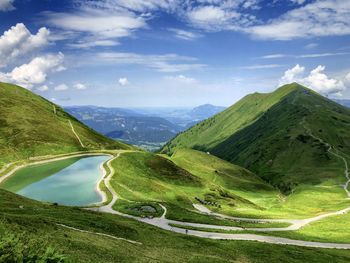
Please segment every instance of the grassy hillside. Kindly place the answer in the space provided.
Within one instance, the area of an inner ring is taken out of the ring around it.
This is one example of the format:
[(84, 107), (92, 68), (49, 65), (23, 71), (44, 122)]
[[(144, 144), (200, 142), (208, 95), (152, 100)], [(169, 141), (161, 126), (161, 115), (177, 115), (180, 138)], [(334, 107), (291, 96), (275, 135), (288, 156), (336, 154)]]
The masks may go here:
[[(245, 209), (259, 210), (264, 209), (262, 205), (278, 201), (278, 192), (268, 185), (258, 177), (244, 169), (221, 160), (213, 156), (202, 156), (202, 153), (195, 151), (189, 150), (185, 152), (181, 151), (177, 152), (172, 159), (167, 159), (155, 154), (139, 152), (124, 153), (112, 162), (117, 175), (112, 178), (111, 184), (116, 191), (126, 202), (124, 203), (118, 203), (123, 205), (122, 209), (125, 211), (125, 205), (130, 205), (134, 202), (150, 202), (152, 206), (156, 202), (162, 202), (168, 209), (168, 217), (174, 219), (179, 219), (200, 222), (208, 222), (225, 223), (206, 216), (202, 216), (195, 211), (192, 204), (202, 202), (208, 205), (213, 209), (226, 210), (230, 211), (234, 209)], [(259, 201), (255, 203), (254, 197), (259, 196)], [(116, 209), (120, 209), (117, 202)], [(191, 159), (186, 158), (187, 154)], [(190, 163), (186, 163), (188, 159)]]
[(285, 87), (273, 93), (265, 94), (256, 93), (248, 95), (232, 106), (220, 113), (204, 121), (199, 123), (193, 127), (182, 133), (165, 145), (162, 152), (171, 153), (178, 148), (192, 148), (202, 150), (209, 150), (223, 142), (233, 134), (244, 127), (249, 125), (260, 117), (269, 108), (280, 101), (284, 97), (294, 90), (294, 85)]
[[(304, 185), (295, 190), (293, 194), (287, 197), (283, 195), (276, 189), (254, 174), (245, 169), (211, 155), (194, 150), (186, 149), (179, 149), (172, 156), (167, 158), (149, 153), (137, 152), (124, 153), (112, 162), (117, 175), (112, 178), (111, 184), (123, 200), (117, 203), (115, 208), (126, 213), (134, 214), (147, 204), (155, 209), (159, 208), (156, 203), (161, 203), (168, 208), (167, 218), (196, 222), (233, 225), (235, 223), (216, 220), (212, 217), (198, 214), (192, 204), (203, 204), (212, 211), (235, 216), (262, 218), (305, 218), (318, 215), (326, 212), (339, 210), (349, 205), (344, 192), (339, 185), (332, 184), (315, 187)], [(135, 205), (138, 205), (140, 209), (136, 209)], [(154, 211), (155, 215), (159, 212)]]
[[(101, 135), (84, 125), (80, 122), (70, 115), (63, 111), (63, 109), (26, 89), (10, 84), (0, 83), (0, 167), (6, 163), (18, 160), (26, 159), (37, 156), (64, 153), (86, 150), (101, 149), (128, 148), (128, 146), (119, 142), (116, 142)], [(72, 130), (69, 121), (80, 138), (84, 146), (83, 148)]]
[[(265, 262), (274, 263), (286, 259), (290, 262), (350, 262), (350, 251), (306, 248), (266, 244), (254, 242), (236, 241), (222, 241), (203, 239), (172, 233), (128, 219), (114, 215), (93, 213), (75, 208), (47, 205), (26, 199), (0, 189), (0, 262), (22, 262), (17, 258), (31, 258), (36, 257), (40, 259), (44, 255), (51, 260), (39, 262), (165, 262), (234, 262), (261, 263)], [(84, 233), (65, 228), (56, 224), (62, 224), (79, 229), (98, 233), (102, 233), (139, 242), (143, 244), (133, 244), (128, 242), (90, 233)], [(53, 260), (52, 254), (57, 258), (64, 258), (64, 261)]]
[[(306, 88), (294, 83), (280, 88), (273, 93), (265, 94), (255, 94), (249, 95), (225, 111), (201, 123), (181, 134), (164, 147), (163, 152), (170, 153), (179, 148), (193, 148), (208, 151), (219, 157), (247, 168), (256, 173), (268, 182), (277, 187), (284, 193), (289, 194), (298, 186), (311, 185), (338, 186), (345, 182), (343, 171), (344, 167), (340, 159), (327, 152), (328, 148), (326, 144), (314, 137), (318, 137), (332, 145), (345, 157), (350, 156), (350, 110), (329, 100)], [(339, 187), (339, 192), (343, 190)]]

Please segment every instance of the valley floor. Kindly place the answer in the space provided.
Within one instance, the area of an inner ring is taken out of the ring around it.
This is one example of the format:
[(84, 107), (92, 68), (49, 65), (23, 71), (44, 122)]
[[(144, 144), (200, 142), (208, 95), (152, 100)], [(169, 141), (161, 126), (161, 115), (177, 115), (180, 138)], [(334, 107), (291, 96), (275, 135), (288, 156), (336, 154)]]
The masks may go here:
[[(329, 250), (329, 248), (346, 249), (350, 249), (350, 233), (347, 225), (350, 207), (328, 213), (324, 212), (319, 215), (305, 219), (294, 218), (272, 219), (234, 217), (213, 212), (202, 204), (193, 205), (196, 195), (203, 194), (202, 190), (205, 179), (199, 182), (184, 170), (175, 170), (176, 173), (186, 177), (192, 187), (188, 189), (179, 183), (176, 178), (167, 178), (166, 182), (153, 177), (144, 178), (161, 189), (161, 194), (154, 194), (154, 189), (145, 190), (126, 184), (123, 178), (130, 168), (125, 166), (133, 155), (148, 155), (147, 153), (130, 151), (108, 151), (114, 156), (104, 165), (105, 175), (98, 188), (105, 193), (104, 205), (84, 211), (74, 208), (56, 207), (35, 202), (1, 191), (2, 198), (0, 202), (3, 219), (0, 223), (2, 233), (7, 233), (12, 227), (16, 233), (18, 227), (27, 233), (33, 230), (34, 236), (43, 230), (36, 229), (40, 223), (46, 225), (46, 235), (54, 230), (70, 236), (66, 237), (75, 244), (74, 251), (91, 245), (84, 241), (95, 238), (99, 247), (93, 254), (83, 255), (79, 252), (75, 257), (78, 262), (85, 258), (87, 262), (100, 262), (96, 254), (104, 251), (106, 258), (104, 262), (127, 261), (123, 256), (116, 260), (116, 242), (120, 255), (126, 255), (122, 248), (134, 251), (133, 246), (149, 246), (156, 250), (153, 255), (148, 249), (141, 249), (145, 254), (137, 256), (130, 261), (139, 262), (149, 261), (176, 262), (183, 260), (194, 262), (227, 262), (229, 258), (239, 262), (281, 262), (276, 258), (266, 257), (252, 252), (252, 248), (265, 253), (274, 247), (274, 253), (291, 262), (302, 262), (306, 257), (310, 262), (326, 259), (338, 262), (350, 261), (350, 251)], [(166, 173), (166, 169), (178, 169), (171, 163), (164, 162), (164, 157), (153, 155), (147, 157), (142, 161), (151, 165), (157, 164), (157, 168), (162, 167), (161, 171)], [(168, 246), (160, 255), (160, 241), (167, 237), (177, 242), (171, 249), (170, 242), (165, 242)], [(64, 238), (54, 239), (55, 244), (71, 257), (73, 251), (62, 244)], [(345, 191), (350, 180), (346, 158), (339, 155), (343, 162), (345, 175), (348, 181), (344, 186)], [(246, 177), (257, 185), (262, 183), (248, 174), (242, 179), (232, 178), (244, 186)], [(15, 168), (9, 166), (1, 180), (12, 175), (14, 171), (26, 165), (22, 165)], [(40, 160), (36, 162), (47, 162), (82, 154), (81, 153)], [(245, 198), (233, 196), (238, 205), (251, 205)], [(134, 233), (138, 233), (146, 231), (153, 241), (147, 241)], [(187, 255), (180, 252), (186, 243), (189, 247), (185, 251), (190, 254), (196, 253), (189, 261)], [(121, 223), (128, 227), (121, 233), (112, 229), (120, 227)], [(37, 217), (32, 225), (27, 226), (26, 219)], [(177, 195), (168, 190), (169, 182), (177, 191)], [(140, 211), (144, 206), (153, 207), (155, 211)], [(286, 254), (291, 249), (283, 245), (293, 245), (293, 256)], [(190, 206), (186, 197), (190, 192), (192, 196)], [(137, 176), (141, 176), (142, 170), (132, 172)], [(231, 253), (221, 251), (226, 248), (230, 247)], [(212, 241), (212, 239), (231, 240), (237, 241)], [(209, 256), (204, 251), (208, 249), (213, 251)], [(270, 243), (270, 245), (260, 244), (251, 241)], [(220, 190), (224, 191), (225, 184), (222, 182)], [(210, 183), (204, 192), (213, 187)], [(58, 211), (64, 214), (61, 221)], [(135, 178), (134, 184), (139, 184), (138, 178)], [(235, 170), (235, 173), (245, 173), (240, 170)], [(179, 195), (186, 198), (177, 200)], [(112, 246), (114, 251), (107, 251)], [(215, 181), (221, 179), (214, 176)], [(277, 195), (273, 191), (269, 195)], [(112, 243), (107, 239), (115, 239)], [(219, 171), (213, 170), (214, 175)], [(80, 240), (83, 236), (88, 239)], [(272, 189), (265, 189), (268, 193)], [(326, 234), (333, 231), (333, 235)], [(328, 248), (324, 251), (319, 248)], [(126, 157), (123, 162), (118, 162)], [(323, 259), (319, 260), (322, 253)], [(97, 217), (100, 221), (94, 221)]]

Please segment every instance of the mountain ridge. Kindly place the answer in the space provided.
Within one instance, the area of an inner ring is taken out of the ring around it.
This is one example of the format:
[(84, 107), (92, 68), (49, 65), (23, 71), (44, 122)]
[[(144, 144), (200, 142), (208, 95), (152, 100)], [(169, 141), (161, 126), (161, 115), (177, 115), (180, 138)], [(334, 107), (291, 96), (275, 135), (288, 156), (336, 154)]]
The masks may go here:
[[(346, 132), (350, 127), (350, 110), (336, 103), (297, 83), (283, 86), (271, 93), (264, 94), (254, 93), (247, 96), (223, 112), (199, 124), (176, 137), (163, 148), (162, 152), (170, 154), (177, 148), (191, 148), (211, 153), (223, 159), (242, 166), (256, 173), (266, 181), (279, 188), (282, 192), (289, 193), (300, 184), (316, 184), (321, 183), (331, 177), (343, 179), (336, 171), (335, 166), (339, 161), (327, 151), (325, 144), (318, 141), (309, 134), (308, 130), (340, 150), (346, 155), (350, 155), (350, 135)], [(316, 170), (321, 173), (318, 178)]]

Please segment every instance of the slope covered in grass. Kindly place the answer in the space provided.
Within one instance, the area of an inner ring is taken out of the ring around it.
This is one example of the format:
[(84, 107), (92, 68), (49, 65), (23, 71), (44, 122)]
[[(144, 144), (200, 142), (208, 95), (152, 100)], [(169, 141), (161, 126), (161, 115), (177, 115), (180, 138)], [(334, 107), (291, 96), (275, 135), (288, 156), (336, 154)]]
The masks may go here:
[(346, 197), (345, 192), (340, 185), (336, 185), (334, 181), (328, 181), (322, 185), (315, 187), (305, 184), (298, 187), (294, 190), (293, 194), (286, 196), (258, 177), (254, 174), (243, 168), (232, 164), (217, 157), (199, 151), (188, 149), (179, 149), (171, 156), (171, 160), (179, 166), (183, 168), (207, 182), (210, 188), (229, 189), (231, 193), (250, 201), (254, 206), (243, 203), (239, 205), (227, 206), (223, 205), (219, 208), (215, 206), (207, 206), (212, 210), (221, 213), (238, 216), (261, 218), (305, 218), (346, 207), (349, 203)]
[[(313, 216), (323, 212), (334, 210), (347, 204), (342, 193), (332, 192), (333, 200), (325, 203), (325, 199), (331, 197), (325, 193), (321, 195), (315, 195), (315, 199), (310, 198), (305, 192), (295, 194), (287, 199), (277, 190), (257, 176), (245, 169), (213, 156), (198, 151), (187, 149), (183, 149), (175, 152), (171, 158), (165, 158), (150, 153), (136, 152), (123, 153), (111, 163), (116, 173), (110, 184), (124, 201), (114, 206), (118, 210), (127, 212), (126, 207), (130, 207), (129, 213), (133, 213), (133, 203), (148, 203), (152, 206), (156, 203), (163, 203), (168, 209), (167, 217), (173, 219), (216, 224), (233, 224), (218, 220), (209, 216), (201, 215), (193, 208), (193, 203), (203, 204), (213, 211), (230, 215), (247, 217), (262, 218), (304, 218)], [(308, 198), (301, 203), (300, 198)], [(321, 191), (328, 188), (320, 188)]]
[[(163, 152), (172, 154), (176, 148), (192, 148), (207, 151), (219, 157), (247, 168), (260, 176), (266, 181), (277, 187), (285, 194), (289, 194), (299, 185), (328, 185), (338, 186), (346, 181), (343, 173), (344, 167), (340, 159), (328, 152), (327, 142), (346, 157), (350, 155), (350, 110), (300, 85), (295, 83), (281, 87), (272, 93), (264, 94), (250, 94), (223, 112), (197, 125), (176, 137), (163, 148)], [(317, 139), (321, 138), (324, 142)], [(337, 188), (342, 191), (341, 187)]]
[[(264, 262), (275, 263), (287, 258), (289, 262), (315, 262), (319, 263), (334, 262), (350, 262), (350, 252), (341, 250), (304, 248), (300, 247), (275, 245), (254, 242), (236, 241), (221, 241), (197, 238), (164, 231), (157, 228), (115, 215), (94, 213), (75, 208), (47, 205), (36, 202), (5, 191), (0, 189), (0, 257), (24, 254), (29, 250), (39, 254), (43, 248), (50, 247), (65, 258), (65, 262), (156, 262), (240, 262)], [(93, 232), (102, 233), (139, 242), (143, 244), (133, 244), (125, 241), (102, 236), (90, 233), (84, 233), (65, 228), (57, 224), (62, 224), (79, 229)], [(26, 250), (16, 249), (26, 246)], [(51, 260), (50, 262), (59, 262)]]
[[(0, 83), (0, 167), (6, 163), (18, 160), (26, 159), (37, 156), (64, 153), (86, 150), (99, 149), (111, 149), (128, 148), (129, 146), (109, 139), (99, 134), (81, 123), (58, 106), (35, 94), (30, 91), (15, 85)], [(73, 131), (69, 121), (85, 146), (83, 148)]]
[(233, 134), (244, 127), (248, 126), (253, 122), (263, 115), (264, 112), (272, 106), (280, 101), (284, 97), (294, 90), (294, 86), (287, 86), (281, 89), (280, 89), (273, 93), (267, 94), (254, 93), (246, 96), (232, 106), (208, 119), (201, 122), (177, 136), (166, 145), (164, 147), (162, 151), (171, 154), (176, 148), (191, 148), (203, 150), (209, 150), (223, 142)]

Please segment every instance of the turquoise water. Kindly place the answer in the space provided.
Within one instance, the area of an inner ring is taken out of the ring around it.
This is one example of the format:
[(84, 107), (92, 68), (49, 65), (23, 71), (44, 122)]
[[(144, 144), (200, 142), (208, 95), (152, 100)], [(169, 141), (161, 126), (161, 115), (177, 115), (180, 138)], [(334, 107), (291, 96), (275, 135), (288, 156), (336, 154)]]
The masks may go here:
[(71, 165), (52, 175), (29, 185), (17, 192), (17, 194), (36, 200), (74, 206), (84, 206), (102, 201), (102, 198), (96, 190), (97, 184), (103, 174), (102, 170), (100, 169), (100, 165), (109, 159), (109, 156), (93, 156), (80, 159)]

